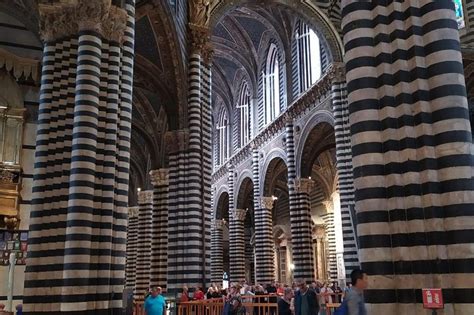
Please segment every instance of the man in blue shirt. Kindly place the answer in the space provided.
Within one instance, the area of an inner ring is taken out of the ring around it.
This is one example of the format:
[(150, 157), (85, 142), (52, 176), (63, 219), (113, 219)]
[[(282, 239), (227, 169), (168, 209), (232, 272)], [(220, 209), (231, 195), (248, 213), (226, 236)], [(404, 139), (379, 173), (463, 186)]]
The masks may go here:
[(166, 315), (166, 303), (165, 298), (161, 295), (162, 291), (161, 287), (153, 287), (151, 291), (151, 293), (146, 299), (144, 304), (145, 312), (146, 315)]

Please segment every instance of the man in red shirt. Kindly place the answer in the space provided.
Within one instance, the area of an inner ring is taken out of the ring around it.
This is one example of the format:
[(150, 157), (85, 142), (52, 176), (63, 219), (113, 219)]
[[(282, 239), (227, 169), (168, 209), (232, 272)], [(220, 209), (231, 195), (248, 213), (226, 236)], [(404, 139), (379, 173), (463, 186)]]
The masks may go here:
[(204, 300), (205, 296), (203, 291), (202, 291), (200, 287), (196, 287), (193, 295), (193, 299), (196, 300)]

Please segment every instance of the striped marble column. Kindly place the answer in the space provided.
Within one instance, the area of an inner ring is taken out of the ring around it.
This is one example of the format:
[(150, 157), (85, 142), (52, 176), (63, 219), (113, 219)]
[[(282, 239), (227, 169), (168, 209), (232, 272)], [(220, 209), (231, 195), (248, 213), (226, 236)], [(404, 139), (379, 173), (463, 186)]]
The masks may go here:
[(346, 279), (350, 279), (350, 274), (354, 269), (359, 267), (355, 229), (355, 218), (351, 218), (351, 209), (354, 209), (355, 202), (354, 199), (354, 192), (352, 158), (351, 141), (349, 118), (349, 110), (347, 100), (347, 89), (345, 79), (339, 78), (345, 75), (342, 73), (337, 76), (332, 86), (332, 94), (333, 110), (335, 121), (336, 154), (338, 178), (338, 183), (340, 194), (341, 213), (343, 234), (343, 254), (346, 273)]
[(127, 239), (126, 252), (126, 280), (125, 287), (135, 289), (136, 271), (137, 246), (138, 244), (138, 217), (139, 207), (130, 207), (128, 214)]
[[(371, 276), (370, 289), (364, 294), (373, 314), (397, 314), (424, 313), (421, 303), (421, 287), (442, 287), (445, 300), (445, 314), (470, 314), (474, 308), (474, 295), (472, 291), (474, 272), (471, 267), (474, 256), (473, 238), (474, 232), (474, 191), (472, 140), (459, 42), (459, 36), (452, 1), (365, 2), (344, 0), (342, 4), (347, 86), (350, 117), (358, 236), (361, 265)], [(397, 34), (397, 40), (392, 40), (393, 34)]]
[(136, 272), (135, 301), (139, 303), (144, 301), (144, 295), (150, 286), (150, 274), (151, 252), (150, 250), (152, 245), (152, 221), (153, 199), (153, 191), (139, 191), (138, 196), (139, 213), (138, 216), (138, 242), (137, 249)]
[(108, 314), (121, 312), (125, 273), (128, 196), (128, 180), (131, 114), (132, 72), (126, 70), (133, 67), (133, 50), (128, 54), (128, 47), (133, 46), (134, 1), (126, 1), (124, 10), (111, 5), (109, 0), (92, 1), (78, 0), (70, 4), (56, 2), (52, 4), (40, 4), (42, 36), (45, 41), (38, 122), (27, 267), (25, 273), (23, 308), (24, 314)]
[(230, 278), (231, 282), (240, 282), (245, 280), (245, 242), (244, 225), (247, 209), (235, 209), (232, 214), (232, 237), (230, 245)]
[(150, 286), (159, 286), (164, 290), (166, 290), (167, 285), (168, 229), (168, 186), (169, 182), (168, 177), (168, 169), (160, 169), (150, 171), (150, 175), (153, 186), (153, 203), (151, 239), (152, 239), (151, 249), (150, 272)]
[(211, 262), (212, 260), (211, 269), (211, 282), (217, 283), (221, 283), (223, 276), (223, 258), (224, 254), (223, 249), (223, 229), (225, 222), (221, 219), (217, 219), (213, 221), (211, 236)]
[(325, 226), (326, 232), (326, 242), (327, 246), (326, 250), (327, 264), (327, 274), (328, 280), (337, 280), (337, 266), (336, 245), (336, 241), (334, 219), (334, 208), (332, 200), (327, 200), (323, 202), (326, 208), (326, 213), (322, 217)]
[[(168, 279), (169, 291), (177, 292), (185, 285), (206, 287), (210, 282), (211, 222), (212, 218), (211, 205), (211, 174), (212, 170), (211, 151), (211, 122), (210, 89), (211, 74), (209, 57), (210, 50), (206, 43), (210, 35), (202, 29), (190, 25), (192, 48), (189, 58), (188, 77), (188, 123), (189, 131), (186, 136), (186, 151), (176, 151), (176, 156), (170, 158), (170, 200), (174, 200), (171, 193), (181, 201), (178, 205), (174, 202), (170, 208), (170, 219), (169, 224), (174, 227), (170, 232), (169, 253), (168, 266), (173, 265), (172, 270), (168, 269)], [(183, 193), (176, 191), (185, 189)], [(172, 188), (171, 177), (174, 181)]]
[(293, 183), (289, 185), (290, 199), (290, 218), (292, 249), (292, 259), (295, 267), (294, 272), (294, 279), (304, 279), (307, 281), (312, 281), (315, 273), (314, 269), (312, 237), (312, 224), (310, 202), (310, 193), (314, 183), (311, 179), (297, 178), (299, 179), (294, 179)]
[(261, 197), (257, 210), (255, 212), (255, 229), (256, 263), (256, 281), (263, 284), (271, 282), (275, 280), (275, 261), (274, 259), (275, 255), (274, 248), (272, 214), (273, 205), (275, 200), (271, 197)]

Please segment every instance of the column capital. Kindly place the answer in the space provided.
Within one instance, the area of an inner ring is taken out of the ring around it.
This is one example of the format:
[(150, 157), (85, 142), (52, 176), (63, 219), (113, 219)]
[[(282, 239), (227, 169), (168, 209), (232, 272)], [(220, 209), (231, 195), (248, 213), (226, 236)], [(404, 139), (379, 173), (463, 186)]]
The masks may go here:
[(162, 169), (152, 170), (149, 172), (151, 179), (152, 184), (155, 186), (167, 186), (169, 182), (169, 170), (165, 168), (160, 168)]
[(311, 191), (314, 186), (314, 182), (312, 179), (306, 178), (297, 178), (293, 180), (295, 191), (299, 193), (305, 193), (310, 194)]
[(238, 221), (244, 221), (246, 217), (247, 209), (235, 209), (233, 215), (234, 219)]
[(213, 222), (213, 227), (216, 229), (222, 230), (225, 224), (225, 221), (222, 219), (214, 219)]
[(199, 53), (205, 62), (205, 63), (210, 64), (212, 59), (213, 54), (213, 50), (211, 42), (211, 36), (209, 28), (198, 25), (190, 22), (189, 26), (191, 43), (192, 52)]
[(139, 208), (140, 207), (136, 206), (134, 207), (129, 207), (128, 210), (128, 217), (131, 218), (136, 217), (138, 216)]
[(325, 205), (327, 213), (332, 213), (334, 210), (334, 205), (332, 200), (326, 200), (324, 201), (323, 202), (324, 206)]
[(126, 11), (111, 4), (111, 0), (78, 0), (74, 1), (57, 1), (54, 3), (40, 3), (38, 7), (40, 15), (40, 32), (43, 39), (49, 41), (75, 34), (83, 30), (89, 30), (97, 32), (101, 34), (105, 37), (116, 41), (120, 41), (126, 28), (127, 16)]
[(328, 72), (332, 81), (337, 82), (345, 81), (346, 79), (345, 64), (342, 62), (333, 62), (328, 70)]
[(138, 192), (138, 203), (141, 204), (149, 204), (153, 202), (153, 192), (152, 190), (148, 190), (146, 191), (142, 191)]
[(275, 201), (274, 197), (261, 197), (260, 202), (261, 207), (265, 209), (272, 210), (274, 205), (274, 201)]
[(189, 142), (189, 132), (186, 128), (182, 130), (178, 130), (166, 132), (165, 137), (165, 143), (166, 151), (168, 154), (187, 150)]

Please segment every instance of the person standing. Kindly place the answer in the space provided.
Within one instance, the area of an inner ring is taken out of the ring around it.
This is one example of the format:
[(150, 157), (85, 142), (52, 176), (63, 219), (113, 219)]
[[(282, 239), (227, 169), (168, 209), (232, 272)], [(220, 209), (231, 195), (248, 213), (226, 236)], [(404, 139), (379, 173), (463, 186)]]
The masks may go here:
[(312, 290), (309, 289), (305, 281), (306, 280), (300, 280), (298, 284), (299, 288), (295, 296), (295, 315), (318, 315), (320, 307), (319, 306), (319, 302), (316, 293)]
[(291, 305), (291, 301), (294, 295), (293, 291), (291, 288), (287, 288), (283, 290), (283, 296), (279, 299), (278, 304), (278, 315), (292, 315)]
[(352, 289), (346, 292), (345, 301), (347, 303), (348, 311), (348, 315), (367, 315), (367, 311), (365, 306), (364, 297), (364, 291), (368, 286), (368, 276), (362, 269), (356, 269), (351, 272)]
[(166, 315), (166, 303), (165, 298), (161, 295), (162, 291), (161, 287), (153, 287), (151, 291), (151, 293), (146, 299), (144, 304), (145, 312), (146, 315)]

